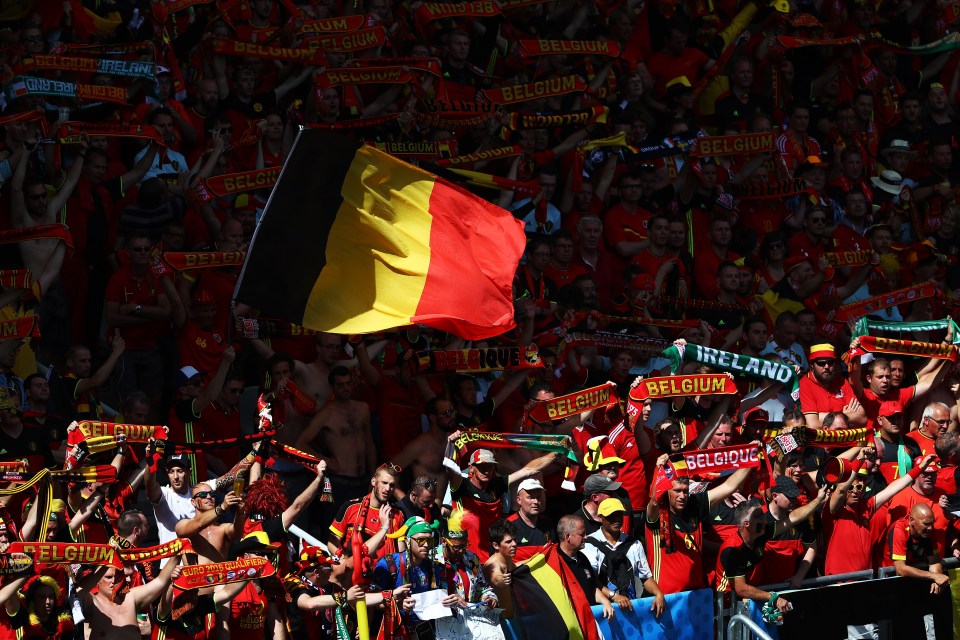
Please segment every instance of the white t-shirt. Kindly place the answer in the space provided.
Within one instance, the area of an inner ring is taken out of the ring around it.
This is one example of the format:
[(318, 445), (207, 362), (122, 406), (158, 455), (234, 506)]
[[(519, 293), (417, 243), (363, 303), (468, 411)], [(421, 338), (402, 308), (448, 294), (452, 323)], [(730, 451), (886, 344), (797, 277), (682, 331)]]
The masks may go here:
[(177, 538), (175, 531), (176, 524), (182, 519), (189, 519), (195, 517), (195, 508), (191, 501), (189, 489), (185, 495), (178, 494), (168, 486), (163, 486), (161, 490), (162, 494), (161, 500), (153, 505), (158, 528), (159, 540), (162, 545)]

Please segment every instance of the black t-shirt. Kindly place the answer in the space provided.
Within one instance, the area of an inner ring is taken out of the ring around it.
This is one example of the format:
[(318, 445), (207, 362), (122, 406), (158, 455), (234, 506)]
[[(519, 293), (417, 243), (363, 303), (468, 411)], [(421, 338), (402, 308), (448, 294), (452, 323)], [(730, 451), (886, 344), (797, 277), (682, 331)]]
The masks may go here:
[[(276, 105), (276, 95), (275, 91), (271, 90), (265, 92), (254, 94), (249, 103), (242, 102), (235, 94), (229, 95), (222, 105), (225, 110), (231, 110), (236, 111), (251, 119), (259, 118), (263, 118), (268, 110), (272, 108)], [(243, 132), (235, 132), (236, 137)]]
[(728, 547), (720, 553), (720, 562), (725, 578), (732, 583), (732, 578), (748, 576), (762, 560), (764, 546), (769, 537), (765, 532), (761, 537), (755, 540), (753, 546), (748, 546), (743, 543), (736, 547)]
[(513, 523), (517, 531), (516, 540), (518, 546), (525, 547), (531, 546), (540, 547), (550, 542), (556, 541), (556, 535), (553, 523), (543, 516), (539, 516), (535, 527), (531, 527), (520, 517), (519, 513), (514, 513), (506, 519)]
[(467, 429), (479, 426), (486, 423), (490, 418), (494, 410), (494, 402), (492, 398), (488, 397), (473, 408), (473, 416), (466, 416), (458, 412), (455, 419), (456, 425), (461, 429)]
[(56, 465), (46, 435), (43, 431), (31, 429), (24, 425), (20, 434), (12, 436), (0, 428), (0, 459), (7, 460), (21, 458), (28, 459), (30, 472), (35, 473), (44, 468), (50, 468)]
[(589, 561), (583, 553), (578, 550), (573, 556), (569, 556), (558, 547), (559, 556), (567, 565), (571, 570), (591, 606), (598, 604), (595, 598), (595, 591), (597, 587), (597, 577)]

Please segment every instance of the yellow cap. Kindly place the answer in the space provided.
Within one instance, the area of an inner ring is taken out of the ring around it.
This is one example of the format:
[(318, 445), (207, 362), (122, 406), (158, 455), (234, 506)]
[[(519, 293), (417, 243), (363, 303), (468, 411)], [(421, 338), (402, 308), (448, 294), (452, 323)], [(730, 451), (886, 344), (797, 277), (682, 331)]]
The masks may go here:
[(621, 501), (616, 498), (607, 498), (600, 503), (598, 509), (598, 515), (606, 517), (614, 513), (621, 512), (625, 513), (626, 509)]

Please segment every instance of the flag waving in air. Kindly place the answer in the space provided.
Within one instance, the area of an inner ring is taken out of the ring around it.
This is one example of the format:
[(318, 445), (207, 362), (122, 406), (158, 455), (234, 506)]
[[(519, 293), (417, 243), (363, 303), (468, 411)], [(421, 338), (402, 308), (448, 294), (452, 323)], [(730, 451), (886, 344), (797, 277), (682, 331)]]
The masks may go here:
[(514, 326), (511, 284), (525, 241), (521, 223), (508, 212), (433, 175), (378, 150), (327, 131), (305, 129), (299, 135), (275, 187), (253, 239), (235, 295), (237, 301), (258, 309), (261, 313), (313, 329), (344, 334), (369, 333), (420, 322), (470, 340), (496, 336)]

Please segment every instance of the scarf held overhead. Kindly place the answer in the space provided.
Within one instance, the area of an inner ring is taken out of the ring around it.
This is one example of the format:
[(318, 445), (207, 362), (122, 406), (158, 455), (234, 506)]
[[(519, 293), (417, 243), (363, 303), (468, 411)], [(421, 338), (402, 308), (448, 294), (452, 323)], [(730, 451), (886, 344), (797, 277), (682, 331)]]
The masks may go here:
[(672, 371), (677, 371), (684, 361), (691, 361), (710, 366), (736, 374), (751, 375), (780, 383), (790, 390), (791, 396), (795, 401), (799, 400), (799, 383), (795, 370), (789, 366), (781, 363), (696, 345), (686, 344), (682, 351), (674, 344), (663, 351), (663, 355), (669, 360)]

